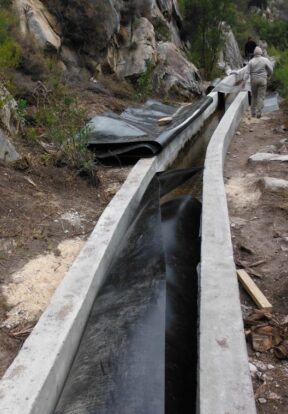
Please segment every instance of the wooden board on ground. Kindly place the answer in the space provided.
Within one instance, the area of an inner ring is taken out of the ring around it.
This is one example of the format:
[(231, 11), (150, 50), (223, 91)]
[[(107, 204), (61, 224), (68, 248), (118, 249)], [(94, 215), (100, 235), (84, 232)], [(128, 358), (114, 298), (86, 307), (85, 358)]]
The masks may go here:
[(237, 269), (238, 278), (240, 282), (244, 288), (252, 298), (257, 305), (260, 309), (270, 310), (272, 309), (272, 305), (271, 304), (255, 283), (244, 269), (239, 269), (238, 271)]
[(158, 122), (159, 126), (163, 126), (171, 123), (173, 119), (172, 117), (164, 117), (166, 118), (162, 118), (158, 120)]

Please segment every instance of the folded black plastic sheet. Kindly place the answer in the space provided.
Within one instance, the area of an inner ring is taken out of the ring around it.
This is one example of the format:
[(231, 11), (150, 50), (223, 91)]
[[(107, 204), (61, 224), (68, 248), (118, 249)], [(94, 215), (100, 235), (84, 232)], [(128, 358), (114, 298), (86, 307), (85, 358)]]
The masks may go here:
[[(197, 102), (180, 107), (166, 105), (153, 100), (148, 100), (144, 106), (132, 108), (128, 108), (120, 115), (108, 112), (95, 117), (89, 122), (89, 148), (94, 150), (97, 158), (126, 157), (150, 157), (156, 155), (165, 147), (181, 132), (197, 119), (214, 100), (210, 97), (204, 97)], [(165, 126), (160, 126), (158, 122), (160, 118), (172, 117), (172, 122)]]
[(195, 412), (197, 349), (197, 276), (196, 267), (200, 259), (199, 225), (201, 210), (201, 204), (190, 196), (178, 197), (160, 206), (160, 197), (198, 172), (199, 168), (163, 173), (153, 179), (142, 200), (141, 207), (131, 223), (122, 245), (112, 263), (99, 293), (96, 298), (76, 356), (55, 412), (57, 414), (180, 414)]

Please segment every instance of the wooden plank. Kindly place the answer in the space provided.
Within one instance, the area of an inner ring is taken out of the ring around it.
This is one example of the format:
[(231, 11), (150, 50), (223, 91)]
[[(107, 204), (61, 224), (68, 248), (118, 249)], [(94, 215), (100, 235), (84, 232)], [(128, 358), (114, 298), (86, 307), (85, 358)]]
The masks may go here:
[(171, 123), (173, 119), (172, 117), (164, 117), (166, 118), (162, 118), (158, 120), (158, 122), (159, 126), (163, 126)]
[(257, 305), (260, 309), (270, 310), (272, 309), (272, 305), (258, 287), (248, 274), (244, 269), (239, 269), (238, 271), (237, 269), (238, 278), (240, 282), (244, 288), (252, 298)]

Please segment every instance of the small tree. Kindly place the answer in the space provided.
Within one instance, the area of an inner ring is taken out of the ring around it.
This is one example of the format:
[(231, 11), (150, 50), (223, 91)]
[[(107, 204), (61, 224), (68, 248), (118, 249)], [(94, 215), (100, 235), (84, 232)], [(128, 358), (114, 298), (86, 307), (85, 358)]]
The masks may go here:
[(206, 76), (210, 76), (216, 64), (220, 47), (222, 43), (222, 22), (225, 22), (229, 24), (233, 23), (235, 19), (235, 4), (230, 0), (180, 0), (180, 4), (185, 16), (186, 25), (186, 29), (191, 45), (192, 57), (200, 67), (204, 69)]

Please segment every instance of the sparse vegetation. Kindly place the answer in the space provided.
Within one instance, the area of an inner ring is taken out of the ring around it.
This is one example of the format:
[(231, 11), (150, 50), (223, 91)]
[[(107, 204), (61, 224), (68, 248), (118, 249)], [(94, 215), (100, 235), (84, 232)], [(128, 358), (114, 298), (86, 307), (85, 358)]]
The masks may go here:
[(231, 25), (235, 20), (236, 11), (234, 3), (230, 0), (180, 0), (180, 5), (185, 17), (186, 23), (186, 31), (191, 44), (190, 56), (195, 64), (202, 68), (206, 77), (209, 78), (216, 65), (220, 49), (223, 42), (222, 30), (221, 26), (223, 21)]
[(157, 40), (160, 41), (169, 41), (171, 37), (171, 35), (169, 27), (167, 25), (166, 21), (159, 17), (156, 17), (154, 20), (154, 26)]
[(146, 100), (149, 96), (151, 96), (153, 88), (153, 71), (154, 67), (152, 62), (148, 60), (146, 71), (142, 74), (139, 77), (136, 82), (136, 99), (142, 101)]
[[(22, 96), (18, 100), (18, 108), (16, 114), (18, 126), (17, 131), (23, 136), (34, 141), (44, 140), (53, 144), (56, 150), (51, 155), (48, 161), (56, 163), (60, 162), (78, 170), (82, 174), (88, 175), (91, 180), (96, 184), (96, 168), (94, 156), (87, 148), (88, 139), (87, 116), (85, 109), (80, 105), (76, 97), (68, 89), (63, 81), (61, 72), (57, 70), (57, 63), (52, 59), (47, 59), (34, 45), (32, 39), (18, 42), (15, 30), (16, 20), (10, 10), (10, 1), (1, 2), (0, 19), (0, 80), (13, 94), (14, 90), (13, 81), (13, 70), (20, 67), (23, 72), (30, 75), (34, 80), (38, 79), (38, 83), (32, 93), (35, 109), (33, 124), (26, 122), (27, 101)], [(0, 106), (6, 103), (2, 98)]]
[(0, 81), (5, 84), (8, 84), (10, 79), (10, 75), (9, 71), (13, 68), (16, 68), (19, 64), (21, 56), (21, 51), (19, 46), (16, 41), (14, 36), (12, 35), (12, 31), (16, 24), (16, 20), (12, 14), (9, 8), (10, 2), (6, 1), (5, 3), (1, 2), (0, 17)]
[(288, 22), (280, 20), (269, 21), (264, 17), (257, 14), (252, 14), (249, 19), (248, 23), (260, 39), (266, 40), (269, 45), (277, 48), (283, 51), (288, 48)]
[(273, 76), (274, 82), (276, 87), (279, 91), (283, 97), (288, 98), (288, 50), (286, 50), (282, 51), (276, 48), (273, 47), (269, 49), (269, 53), (270, 55), (275, 57), (277, 61)]
[(27, 132), (27, 138), (34, 141), (43, 141), (51, 143), (56, 150), (51, 152), (49, 157), (45, 156), (45, 161), (58, 165), (65, 164), (72, 168), (77, 169), (80, 174), (88, 175), (91, 181), (95, 184), (97, 183), (96, 174), (96, 163), (93, 153), (87, 149), (89, 134), (89, 130), (87, 126), (87, 111), (79, 104), (79, 100), (68, 88), (63, 81), (61, 74), (53, 61), (48, 60), (47, 78), (45, 83), (39, 81), (34, 91), (35, 105), (36, 109), (35, 111), (33, 125), (28, 125)]
[(16, 114), (18, 126), (17, 124), (17, 131), (19, 132), (24, 133), (24, 131), (26, 120), (25, 118), (27, 105), (27, 101), (24, 99), (20, 98), (17, 102), (17, 110)]

